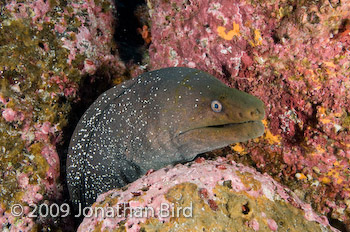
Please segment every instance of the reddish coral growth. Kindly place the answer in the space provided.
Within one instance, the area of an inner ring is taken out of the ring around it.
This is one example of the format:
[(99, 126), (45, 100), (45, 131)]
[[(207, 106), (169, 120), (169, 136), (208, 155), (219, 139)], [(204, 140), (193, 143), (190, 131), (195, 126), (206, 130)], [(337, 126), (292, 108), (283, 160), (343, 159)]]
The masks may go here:
[(199, 194), (201, 198), (207, 199), (209, 197), (208, 192), (209, 191), (205, 188), (201, 188), (199, 191)]
[[(271, 174), (300, 192), (309, 196), (308, 200), (318, 207), (320, 213), (332, 212), (333, 217), (350, 225), (350, 204), (346, 199), (350, 194), (350, 135), (350, 97), (349, 68), (350, 64), (349, 33), (350, 1), (298, 1), (292, 2), (284, 0), (276, 1), (231, 1), (201, 0), (186, 2), (179, 0), (168, 1), (150, 0), (149, 4), (152, 17), (152, 43), (150, 47), (151, 64), (154, 69), (169, 66), (182, 66), (193, 67), (205, 70), (217, 77), (227, 84), (260, 97), (266, 103), (266, 132), (264, 138), (241, 145), (259, 169)], [(306, 178), (295, 177), (296, 173), (303, 174)]]
[[(0, 184), (0, 213), (1, 231), (25, 231), (56, 230), (57, 219), (49, 218), (32, 218), (28, 216), (31, 210), (28, 204), (51, 203), (61, 200), (62, 188), (59, 177), (60, 173), (60, 162), (56, 147), (62, 141), (62, 130), (67, 124), (72, 102), (77, 100), (77, 92), (82, 77), (88, 74), (94, 74), (102, 65), (109, 66), (113, 73), (124, 73), (124, 64), (111, 48), (116, 48), (113, 41), (114, 25), (114, 4), (108, 0), (95, 1), (91, 0), (83, 1), (55, 1), (35, 0), (21, 1), (11, 0), (1, 3), (0, 26), (0, 92), (0, 173), (1, 179)], [(14, 203), (22, 205), (24, 210), (22, 214), (17, 217), (9, 212)]]
[(217, 211), (218, 210), (218, 206), (214, 200), (212, 199), (208, 199), (208, 203), (211, 209), (215, 211)]
[(146, 44), (150, 44), (152, 40), (151, 34), (147, 25), (143, 25), (142, 29), (140, 28), (138, 28), (138, 33), (141, 34), (141, 35), (144, 40)]

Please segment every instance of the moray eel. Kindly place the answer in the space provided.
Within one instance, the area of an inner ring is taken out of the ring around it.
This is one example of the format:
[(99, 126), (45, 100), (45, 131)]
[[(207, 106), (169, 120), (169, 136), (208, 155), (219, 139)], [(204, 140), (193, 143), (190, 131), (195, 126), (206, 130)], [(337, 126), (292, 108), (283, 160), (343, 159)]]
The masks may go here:
[(251, 95), (228, 87), (214, 77), (202, 71), (194, 69), (181, 67), (171, 67), (145, 73), (120, 85), (114, 87), (102, 94), (88, 109), (80, 120), (74, 132), (70, 143), (67, 160), (67, 180), (68, 188), (72, 202), (76, 208), (80, 202), (83, 206), (91, 205), (99, 194), (114, 188), (119, 188), (137, 179), (151, 169), (159, 169), (167, 165), (193, 160), (198, 154), (224, 147), (230, 144), (245, 141), (263, 135), (264, 127), (261, 121), (265, 114), (263, 102)]

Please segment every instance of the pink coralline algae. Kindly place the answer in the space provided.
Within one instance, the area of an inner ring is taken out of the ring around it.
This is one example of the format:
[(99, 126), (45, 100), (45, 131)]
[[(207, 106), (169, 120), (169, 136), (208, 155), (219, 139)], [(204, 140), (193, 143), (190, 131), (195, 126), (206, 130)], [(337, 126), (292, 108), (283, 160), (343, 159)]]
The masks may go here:
[(257, 166), (260, 171), (268, 173), (294, 190), (303, 198), (312, 204), (315, 210), (343, 222), (350, 229), (350, 142), (350, 73), (349, 69), (350, 65), (350, 1), (284, 1), (229, 1), (202, 0), (188, 1), (177, 0), (167, 1), (152, 0), (147, 2), (150, 9), (152, 28), (152, 43), (150, 47), (150, 60), (152, 68), (159, 68), (169, 66), (182, 66), (193, 67), (204, 70), (216, 76), (228, 85), (241, 89), (259, 97), (266, 103), (266, 132), (264, 137), (255, 141), (231, 146), (237, 153), (236, 158)]
[[(18, 115), (18, 113), (12, 109), (11, 108), (8, 108), (4, 109), (2, 113), (2, 117), (8, 122), (10, 122), (14, 121), (19, 120)], [(21, 119), (22, 120), (24, 120), (23, 116)]]
[[(40, 0), (18, 1), (13, 0), (0, 3), (0, 121), (0, 230), (5, 231), (51, 231), (57, 229), (57, 225), (67, 223), (67, 218), (30, 217), (29, 213), (34, 209), (32, 205), (59, 203), (62, 199), (62, 183), (60, 183), (60, 158), (56, 147), (62, 140), (62, 129), (68, 124), (68, 115), (71, 109), (71, 103), (78, 100), (78, 88), (83, 76), (94, 74), (102, 65), (108, 66), (114, 74), (123, 73), (125, 68), (116, 51), (116, 46), (113, 40), (115, 8), (112, 1), (107, 0), (95, 1), (91, 0), (83, 1), (51, 1)], [(14, 215), (10, 208), (17, 204), (23, 206), (23, 212), (18, 215)]]
[(288, 189), (284, 187), (267, 175), (262, 174), (253, 169), (224, 158), (220, 158), (215, 161), (205, 161), (189, 163), (185, 165), (180, 164), (173, 167), (167, 167), (154, 172), (130, 184), (121, 190), (114, 190), (101, 194), (89, 210), (85, 210), (85, 219), (79, 227), (78, 231), (170, 231), (226, 231), (229, 227), (229, 231), (339, 231), (329, 225), (327, 219), (316, 214), (309, 205), (303, 202)]

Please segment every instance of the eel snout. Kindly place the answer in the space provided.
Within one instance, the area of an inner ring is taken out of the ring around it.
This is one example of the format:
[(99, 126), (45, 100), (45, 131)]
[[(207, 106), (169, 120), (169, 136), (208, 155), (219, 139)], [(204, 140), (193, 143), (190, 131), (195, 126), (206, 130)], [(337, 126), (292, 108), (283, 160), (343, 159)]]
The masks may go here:
[(258, 106), (250, 107), (245, 110), (241, 111), (238, 113), (240, 118), (244, 119), (244, 121), (258, 121), (262, 120), (265, 116), (265, 111), (263, 103), (261, 106)]

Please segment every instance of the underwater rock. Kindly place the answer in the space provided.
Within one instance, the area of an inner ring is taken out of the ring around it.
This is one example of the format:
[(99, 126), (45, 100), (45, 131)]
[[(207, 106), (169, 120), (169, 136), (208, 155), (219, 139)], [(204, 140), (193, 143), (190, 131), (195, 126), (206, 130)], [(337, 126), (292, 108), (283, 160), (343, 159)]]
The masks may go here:
[(255, 1), (205, 0), (185, 1), (175, 0), (169, 1), (149, 0), (148, 5), (150, 10), (152, 41), (150, 48), (150, 58), (152, 69), (170, 66), (183, 66), (201, 69), (214, 75), (229, 85), (259, 97), (265, 102), (267, 118), (265, 122), (267, 129), (264, 137), (247, 143), (234, 145), (232, 149), (237, 152), (236, 159), (251, 165), (256, 165), (258, 169), (271, 175), (297, 192), (300, 197), (312, 204), (315, 210), (345, 223), (350, 231), (350, 181), (350, 69), (350, 34), (350, 1), (288, 1), (284, 0), (274, 1)]
[(215, 161), (206, 160), (199, 158), (193, 162), (184, 165), (180, 164), (173, 167), (169, 166), (149, 174), (141, 178), (121, 189), (117, 189), (101, 194), (91, 208), (86, 208), (82, 211), (86, 217), (77, 231), (103, 231), (107, 230), (120, 231), (263, 231), (338, 231), (329, 225), (326, 217), (317, 215), (308, 204), (301, 201), (293, 192), (279, 184), (266, 174), (262, 174), (251, 168), (225, 158), (220, 158)]
[[(61, 200), (62, 186), (59, 181), (60, 169), (60, 159), (57, 152), (57, 146), (62, 140), (62, 130), (67, 124), (72, 102), (78, 100), (78, 88), (83, 76), (94, 74), (101, 65), (110, 65), (115, 73), (123, 73), (124, 67), (117, 54), (111, 53), (115, 45), (113, 41), (114, 14), (115, 9), (111, 1), (106, 0), (96, 1), (45, 1), (41, 0), (19, 1), (12, 0), (0, 3), (0, 153), (0, 213), (1, 231), (21, 231), (52, 230), (55, 224), (59, 223), (59, 218), (40, 217), (35, 218), (29, 216), (35, 205), (48, 204)], [(13, 206), (17, 204), (21, 205), (14, 210)]]

